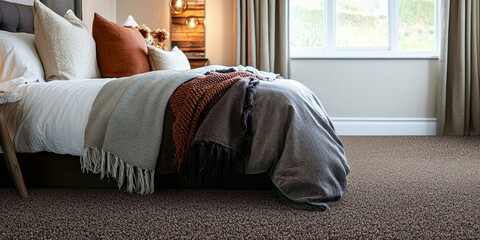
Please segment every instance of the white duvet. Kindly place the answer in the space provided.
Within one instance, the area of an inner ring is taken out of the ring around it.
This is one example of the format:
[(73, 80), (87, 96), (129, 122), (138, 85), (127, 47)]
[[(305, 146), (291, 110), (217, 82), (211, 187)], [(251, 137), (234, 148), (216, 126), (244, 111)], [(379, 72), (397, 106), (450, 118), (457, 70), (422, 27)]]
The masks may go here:
[(91, 108), (98, 93), (105, 84), (114, 79), (90, 79), (61, 81), (39, 82), (32, 79), (20, 78), (8, 82), (8, 86), (4, 85), (2, 89), (22, 93), (22, 98), (17, 104), (9, 104), (4, 111), (9, 131), (14, 139), (15, 147), (17, 152), (27, 152), (31, 153), (44, 151), (62, 154), (67, 154), (79, 156), (83, 147), (84, 139), (84, 134)]
[[(0, 89), (9, 92), (17, 92), (22, 93), (22, 99), (17, 103), (8, 105), (3, 112), (7, 122), (7, 127), (14, 141), (16, 151), (32, 153), (45, 151), (60, 154), (67, 154), (80, 156), (84, 143), (84, 134), (91, 108), (97, 95), (105, 84), (115, 78), (88, 79), (45, 81), (31, 78), (21, 77), (0, 84)], [(274, 79), (276, 74), (259, 71), (250, 67), (237, 66), (237, 70), (247, 70), (267, 78)], [(199, 72), (204, 72), (226, 66), (210, 66), (193, 70)]]

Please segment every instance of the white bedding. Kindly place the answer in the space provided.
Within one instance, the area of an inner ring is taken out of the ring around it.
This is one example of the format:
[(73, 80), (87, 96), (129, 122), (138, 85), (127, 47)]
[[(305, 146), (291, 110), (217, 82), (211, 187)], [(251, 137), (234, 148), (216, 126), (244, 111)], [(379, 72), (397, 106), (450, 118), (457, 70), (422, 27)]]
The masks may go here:
[[(96, 97), (104, 85), (115, 78), (60, 80), (51, 81), (47, 82), (33, 78), (20, 77), (0, 84), (0, 89), (10, 92), (17, 92), (22, 93), (22, 99), (16, 104), (9, 104), (4, 111), (4, 115), (7, 121), (7, 126), (14, 141), (16, 151), (32, 153), (45, 151), (60, 154), (68, 154), (80, 157), (84, 144), (85, 129), (87, 125), (90, 112)], [(212, 65), (211, 66), (190, 70), (197, 73), (203, 73), (221, 67), (221, 66)]]
[[(10, 104), (4, 111), (10, 133), (14, 137), (15, 147), (17, 152), (37, 152), (46, 151), (61, 154), (68, 154), (79, 156), (83, 147), (85, 130), (92, 105), (98, 93), (105, 84), (114, 79), (91, 79), (77, 80), (41, 82), (32, 82), (33, 79), (19, 78), (10, 82), (9, 86), (2, 86), (3, 89), (8, 88), (8, 90), (22, 93), (22, 99), (16, 104)], [(16, 128), (16, 135), (13, 134)]]

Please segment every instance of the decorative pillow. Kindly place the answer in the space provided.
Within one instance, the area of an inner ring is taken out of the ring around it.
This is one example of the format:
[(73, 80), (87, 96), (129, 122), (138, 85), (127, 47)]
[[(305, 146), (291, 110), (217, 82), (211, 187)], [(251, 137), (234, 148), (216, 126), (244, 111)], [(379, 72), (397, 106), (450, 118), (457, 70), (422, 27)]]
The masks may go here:
[(148, 46), (148, 57), (151, 69), (154, 70), (189, 70), (190, 66), (189, 62), (186, 56), (179, 48), (175, 46), (171, 51), (166, 51), (152, 46)]
[(0, 83), (6, 82), (6, 81), (20, 77), (31, 78), (44, 81), (44, 73), (42, 65), (35, 48), (35, 38), (33, 34), (23, 33), (15, 33), (3, 31), (0, 31), (0, 69), (2, 69), (0, 73)]
[(150, 68), (147, 56), (147, 45), (143, 37), (137, 29), (124, 27), (110, 21), (95, 13), (94, 16), (92, 32), (96, 43), (97, 51), (97, 57), (101, 74), (102, 76), (107, 78), (114, 77), (124, 77), (146, 72), (150, 71)]
[(136, 27), (140, 26), (138, 24), (133, 17), (134, 16), (129, 15), (123, 25), (123, 26), (128, 27)]
[(96, 78), (100, 77), (97, 64), (96, 57), (95, 42), (87, 28), (79, 18), (69, 9), (63, 18), (37, 0), (35, 0), (33, 10), (34, 14), (35, 42), (39, 56), (43, 64), (47, 80), (62, 79), (77, 79)]

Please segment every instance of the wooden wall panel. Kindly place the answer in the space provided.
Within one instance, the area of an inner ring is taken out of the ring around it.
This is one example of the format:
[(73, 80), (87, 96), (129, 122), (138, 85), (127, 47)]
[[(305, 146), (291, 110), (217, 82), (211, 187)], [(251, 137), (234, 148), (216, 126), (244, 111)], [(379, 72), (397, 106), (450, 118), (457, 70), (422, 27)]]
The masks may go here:
[[(172, 47), (177, 46), (186, 54), (188, 58), (204, 58), (205, 56), (205, 0), (189, 0), (187, 10), (183, 13), (179, 14), (175, 14), (171, 12), (171, 24), (170, 29), (171, 45)], [(193, 29), (189, 28), (186, 23), (187, 17), (195, 17), (198, 21), (198, 25)]]

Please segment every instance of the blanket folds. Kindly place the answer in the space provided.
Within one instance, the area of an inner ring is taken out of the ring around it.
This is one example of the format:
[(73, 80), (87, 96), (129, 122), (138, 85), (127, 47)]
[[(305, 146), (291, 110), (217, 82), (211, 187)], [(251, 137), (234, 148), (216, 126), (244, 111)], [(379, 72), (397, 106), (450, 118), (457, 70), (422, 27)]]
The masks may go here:
[[(209, 182), (233, 171), (239, 172), (240, 167), (247, 174), (268, 172), (281, 198), (290, 206), (310, 210), (326, 210), (330, 202), (341, 198), (347, 191), (347, 175), (350, 170), (341, 141), (335, 133), (334, 127), (320, 101), (312, 91), (297, 81), (278, 79), (271, 81), (277, 76), (237, 67), (228, 69), (216, 65), (200, 69), (182, 72), (176, 71), (158, 71), (110, 81), (99, 93), (92, 107), (85, 133), (85, 144), (81, 158), (81, 169), (117, 179), (118, 187), (130, 192), (146, 194), (154, 192), (154, 176), (161, 143), (165, 109), (169, 106), (175, 118), (172, 128), (175, 147), (175, 158), (178, 170), (186, 175)], [(223, 94), (206, 115), (202, 111), (219, 92)], [(223, 68), (221, 72), (206, 72)]]
[(290, 199), (286, 203), (293, 207), (311, 210), (324, 210), (329, 207), (328, 203), (343, 197), (347, 190), (347, 181), (346, 177), (350, 170), (342, 143), (336, 134), (332, 123), (322, 104), (312, 91), (298, 81), (278, 79), (274, 82), (262, 81), (255, 89), (255, 107), (253, 108), (251, 125), (253, 134), (251, 151), (246, 166), (246, 173), (256, 172), (262, 169), (267, 170), (280, 195), (285, 199)]
[(162, 137), (164, 113), (169, 99), (176, 88), (186, 81), (202, 75), (201, 72), (190, 71), (186, 72), (176, 71), (157, 71), (114, 80), (106, 84), (99, 93), (92, 107), (85, 132), (85, 139), (84, 148), (80, 159), (82, 171), (87, 172), (100, 173), (102, 177), (112, 177), (118, 181), (118, 187), (127, 191), (142, 194), (152, 193), (154, 189), (154, 174)]
[(238, 72), (211, 72), (204, 76), (198, 77), (180, 86), (173, 94), (170, 99), (169, 104), (175, 117), (175, 120), (172, 127), (172, 133), (175, 146), (175, 161), (180, 174), (184, 168), (183, 164), (186, 156), (190, 149), (190, 145), (197, 131), (201, 114), (209, 102), (220, 92), (230, 87), (239, 80), (244, 77), (254, 77), (253, 74), (246, 72)]
[(251, 114), (253, 107), (254, 88), (260, 81), (254, 77), (245, 77), (234, 84), (221, 98), (210, 111), (200, 126), (193, 140), (189, 154), (185, 161), (183, 170), (186, 175), (204, 183), (213, 183), (226, 177), (240, 167), (244, 165), (244, 161), (250, 152), (251, 134), (250, 128), (251, 122)]
[[(329, 208), (328, 203), (342, 197), (347, 189), (346, 177), (350, 170), (345, 155), (342, 143), (335, 133), (334, 127), (318, 98), (307, 88), (297, 81), (278, 79), (274, 81), (261, 81), (255, 86), (254, 91), (247, 90), (251, 82), (243, 79), (233, 85), (229, 91), (218, 101), (205, 118), (198, 130), (193, 140), (192, 149), (187, 165), (191, 165), (189, 172), (203, 180), (210, 180), (220, 176), (231, 169), (228, 165), (235, 161), (244, 160), (243, 173), (250, 174), (264, 172), (268, 172), (282, 200), (290, 206), (307, 210), (325, 210)], [(249, 155), (244, 155), (243, 146), (251, 151)]]

